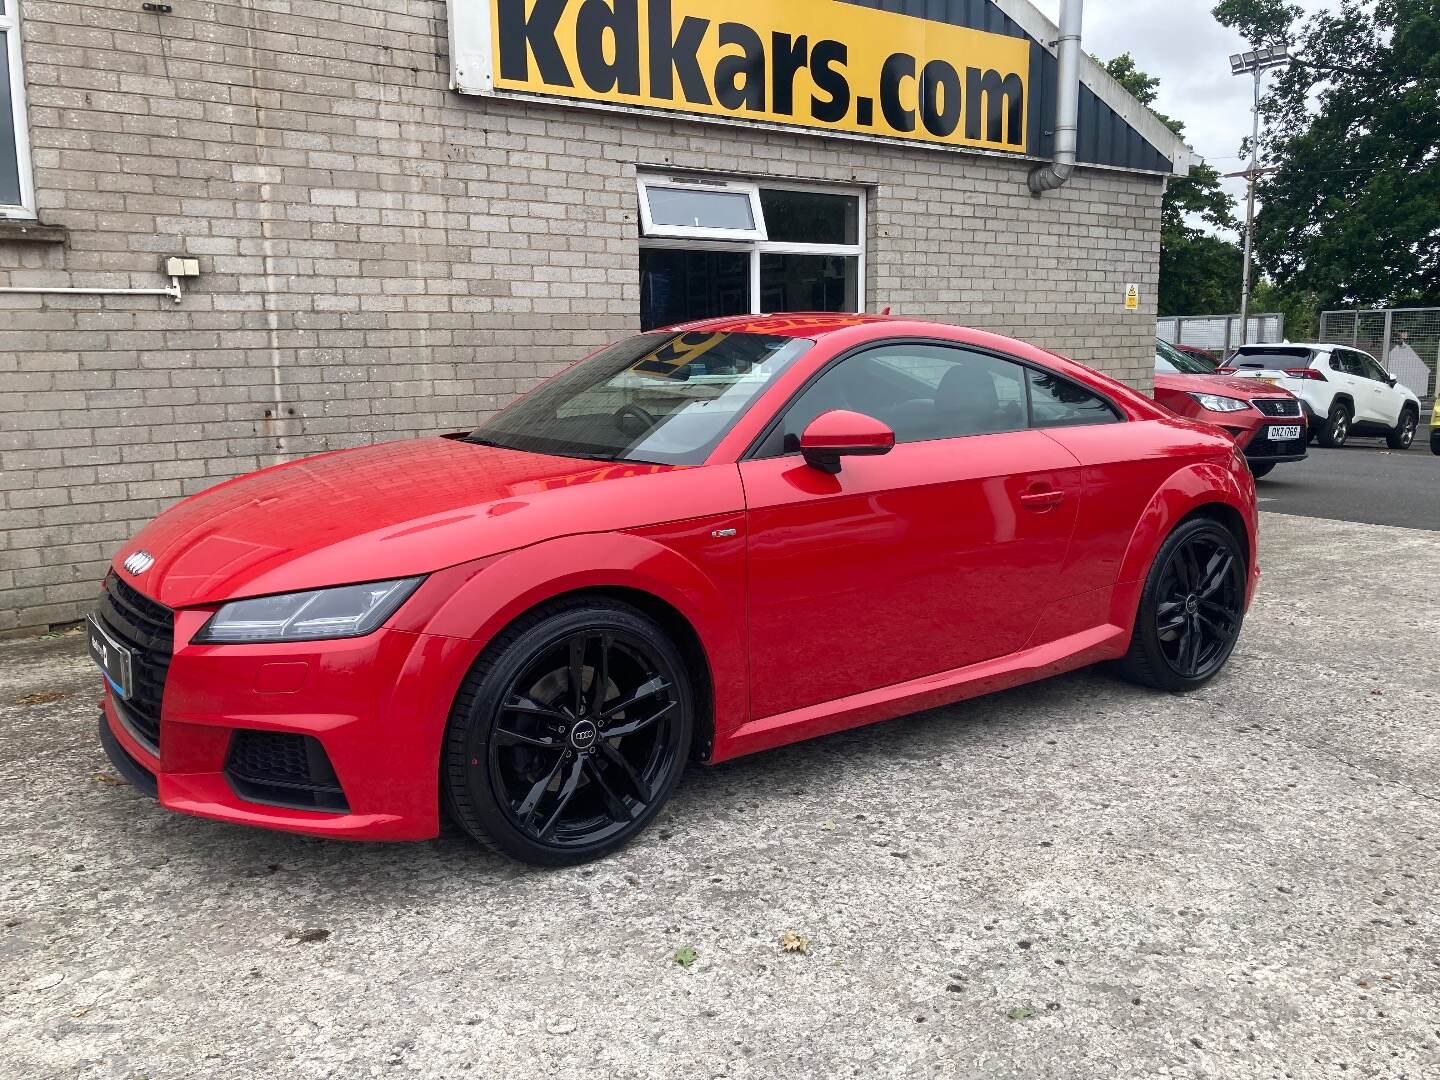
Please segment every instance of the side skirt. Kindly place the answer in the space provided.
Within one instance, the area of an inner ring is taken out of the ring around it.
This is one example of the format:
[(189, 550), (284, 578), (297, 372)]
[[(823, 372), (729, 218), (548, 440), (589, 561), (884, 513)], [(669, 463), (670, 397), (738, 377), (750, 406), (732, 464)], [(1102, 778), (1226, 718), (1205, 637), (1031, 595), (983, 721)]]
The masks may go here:
[(717, 741), (711, 763), (972, 698), (1042, 679), (1122, 655), (1129, 644), (1129, 630), (1106, 623), (1060, 639), (990, 660), (752, 721)]

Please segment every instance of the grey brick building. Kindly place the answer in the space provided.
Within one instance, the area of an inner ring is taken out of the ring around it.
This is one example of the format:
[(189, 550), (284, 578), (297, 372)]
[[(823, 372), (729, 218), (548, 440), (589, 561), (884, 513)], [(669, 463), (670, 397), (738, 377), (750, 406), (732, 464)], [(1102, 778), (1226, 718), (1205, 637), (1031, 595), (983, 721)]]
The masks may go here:
[[(1001, 150), (754, 119), (573, 100), (575, 94), (506, 92), (499, 77), (481, 89), (451, 53), (466, 45), (466, 20), (505, 19), (506, 0), (423, 0), (172, 0), (166, 13), (145, 12), (138, 0), (0, 0), (0, 288), (0, 430), (0, 635), (75, 619), (92, 601), (109, 556), (145, 520), (185, 494), (274, 462), (339, 447), (464, 428), (589, 349), (658, 321), (737, 310), (858, 307), (961, 322), (1028, 338), (1143, 386), (1151, 376), (1161, 194), (1167, 177), (1189, 171), (1189, 150), (1088, 61), (1081, 98), (1080, 167), (1064, 188), (1034, 197), (1026, 174), (1047, 157), (1053, 119), (1055, 29), (1023, 0), (950, 0), (944, 25), (1019, 43), (1029, 58), (1017, 81), (1009, 130)], [(693, 180), (696, 189), (741, 196), (770, 227), (666, 228), (661, 201)], [(927, 95), (929, 64), (880, 107), (962, 135), (958, 100)], [(833, 6), (913, 30), (906, 0)], [(195, 258), (200, 274), (171, 283), (164, 259)], [(534, 39), (529, 78), (543, 77), (544, 42)], [(774, 8), (802, 20), (816, 0)], [(856, 90), (856, 117), (871, 108)]]

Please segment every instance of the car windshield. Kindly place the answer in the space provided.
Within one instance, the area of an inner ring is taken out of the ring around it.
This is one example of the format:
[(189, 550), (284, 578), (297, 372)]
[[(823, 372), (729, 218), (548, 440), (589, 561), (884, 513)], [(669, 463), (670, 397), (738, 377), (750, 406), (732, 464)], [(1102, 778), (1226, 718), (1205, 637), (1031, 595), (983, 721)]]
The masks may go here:
[(549, 380), (477, 428), (465, 441), (543, 454), (601, 460), (687, 465), (701, 464), (729, 430), (773, 381), (814, 343), (809, 340), (759, 334), (704, 332), (642, 334), (612, 345)]
[(1212, 369), (1197, 359), (1189, 356), (1165, 342), (1156, 340), (1155, 371), (1161, 373), (1203, 375), (1212, 374)]

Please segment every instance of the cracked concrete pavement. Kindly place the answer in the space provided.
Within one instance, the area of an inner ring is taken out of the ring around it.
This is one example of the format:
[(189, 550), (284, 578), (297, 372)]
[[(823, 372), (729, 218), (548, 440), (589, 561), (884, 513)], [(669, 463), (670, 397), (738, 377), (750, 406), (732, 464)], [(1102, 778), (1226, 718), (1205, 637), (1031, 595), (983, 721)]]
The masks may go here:
[[(1095, 670), (688, 774), (658, 825), (632, 847), (601, 863), (562, 872), (525, 869), (479, 852), (454, 833), (417, 845), (351, 845), (248, 830), (170, 814), (115, 779), (94, 737), (97, 679), (76, 636), (0, 644), (0, 1076), (21, 1078), (487, 1076), (540, 1077), (1423, 1077), (1440, 1075), (1440, 602), (1440, 534), (1266, 514), (1261, 591), (1229, 670), (1201, 693), (1181, 698), (1130, 688)], [(809, 956), (780, 948), (786, 930), (809, 938)], [(673, 959), (687, 945), (698, 957), (688, 969)]]

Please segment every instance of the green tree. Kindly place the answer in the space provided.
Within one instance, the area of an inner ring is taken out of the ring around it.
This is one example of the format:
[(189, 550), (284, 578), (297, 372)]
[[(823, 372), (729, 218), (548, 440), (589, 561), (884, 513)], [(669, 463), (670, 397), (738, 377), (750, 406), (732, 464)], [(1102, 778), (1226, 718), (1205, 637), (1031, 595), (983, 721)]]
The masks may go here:
[[(1216, 233), (1232, 233), (1238, 228), (1232, 198), (1222, 189), (1220, 173), (1209, 164), (1194, 165), (1188, 177), (1171, 179), (1162, 202), (1161, 249), (1158, 304), (1160, 315), (1227, 313), (1237, 308), (1242, 256), (1238, 245)], [(1140, 69), (1128, 52), (1103, 64), (1109, 74), (1140, 102), (1150, 107), (1156, 99), (1159, 80)], [(1178, 136), (1184, 137), (1183, 122), (1155, 113)]]
[(1256, 187), (1263, 205), (1256, 222), (1256, 257), (1266, 273), (1287, 293), (1311, 294), (1321, 306), (1440, 302), (1440, 2), (1432, 0), (1340, 0), (1338, 8), (1305, 17), (1300, 8), (1283, 0), (1222, 0), (1213, 11), (1219, 22), (1241, 33), (1254, 46), (1286, 46), (1293, 62), (1276, 77), (1261, 109), (1272, 135), (1260, 151), (1267, 171)]

